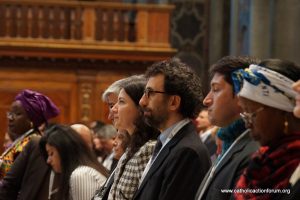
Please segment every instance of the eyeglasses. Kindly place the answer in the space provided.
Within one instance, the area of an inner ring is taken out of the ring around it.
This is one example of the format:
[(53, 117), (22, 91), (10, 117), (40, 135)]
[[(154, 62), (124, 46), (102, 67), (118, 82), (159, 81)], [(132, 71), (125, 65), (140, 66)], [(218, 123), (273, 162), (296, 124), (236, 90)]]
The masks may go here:
[(149, 88), (146, 88), (144, 91), (145, 96), (148, 98), (153, 94), (155, 93), (168, 94), (166, 92), (158, 91), (153, 90)]
[(17, 116), (17, 114), (12, 112), (7, 112), (6, 115), (7, 119), (15, 119)]
[(256, 117), (257, 113), (262, 112), (260, 111), (264, 110), (264, 107), (261, 107), (259, 108), (255, 111), (251, 113), (247, 113), (247, 112), (240, 113), (240, 115), (246, 124), (251, 124), (253, 123), (253, 119)]

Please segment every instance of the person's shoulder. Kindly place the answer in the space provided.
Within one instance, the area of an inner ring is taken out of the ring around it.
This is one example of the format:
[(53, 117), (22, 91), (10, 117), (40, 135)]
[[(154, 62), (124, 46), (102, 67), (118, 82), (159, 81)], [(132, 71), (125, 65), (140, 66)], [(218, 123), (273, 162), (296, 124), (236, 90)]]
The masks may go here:
[[(106, 178), (99, 172), (93, 168), (88, 166), (80, 166), (76, 168), (72, 173), (69, 180), (71, 191), (72, 189), (72, 193), (80, 192), (81, 191), (85, 191), (87, 192), (91, 190), (92, 187), (94, 191), (95, 191), (101, 187), (105, 182)], [(88, 198), (90, 199), (92, 196)]]
[(148, 161), (152, 155), (156, 142), (156, 140), (150, 140), (147, 142), (142, 146), (140, 148), (135, 154), (132, 159), (133, 161), (138, 163), (146, 161), (148, 162)]
[(33, 143), (39, 143), (40, 139), (41, 139), (41, 135), (37, 133), (35, 134), (30, 135), (30, 142)]
[(150, 140), (146, 142), (143, 146), (145, 148), (154, 148), (155, 144), (156, 146), (157, 141), (155, 140)]
[(209, 158), (206, 146), (204, 144), (199, 137), (196, 132), (192, 131), (191, 132), (187, 132), (184, 137), (182, 137), (172, 149), (172, 155), (174, 155), (176, 157), (183, 152), (186, 154), (187, 153), (188, 153), (197, 157), (197, 158), (209, 160)]
[(201, 143), (201, 139), (198, 135), (196, 131), (197, 130), (191, 129), (185, 132), (183, 137), (182, 137), (178, 143), (182, 145), (183, 146), (185, 146), (195, 148), (201, 146), (205, 147), (204, 146), (202, 142)]
[(260, 146), (258, 142), (254, 141), (251, 137), (249, 131), (248, 131), (238, 143), (237, 146), (242, 145), (243, 147), (242, 151), (247, 157), (247, 155), (251, 155), (252, 154), (258, 150)]
[(101, 178), (104, 177), (102, 174), (95, 169), (91, 167), (87, 166), (81, 166), (77, 167), (72, 173), (71, 176), (71, 180), (74, 179), (87, 179), (93, 177), (97, 179), (97, 178)]
[(73, 170), (72, 175), (76, 174), (80, 174), (89, 173), (98, 172), (98, 171), (91, 167), (87, 166), (78, 166), (77, 168)]
[(39, 144), (41, 137), (41, 135), (40, 134), (36, 134), (34, 133), (26, 137), (22, 140), (20, 141), (15, 145), (17, 149), (20, 149), (20, 147), (23, 147), (21, 152), (26, 151), (30, 151), (31, 153), (32, 149), (34, 149), (38, 148), (39, 150)]
[(156, 140), (151, 140), (147, 141), (143, 146), (142, 145), (138, 152), (138, 154), (144, 154), (146, 152), (150, 152), (151, 155), (153, 151), (156, 143)]

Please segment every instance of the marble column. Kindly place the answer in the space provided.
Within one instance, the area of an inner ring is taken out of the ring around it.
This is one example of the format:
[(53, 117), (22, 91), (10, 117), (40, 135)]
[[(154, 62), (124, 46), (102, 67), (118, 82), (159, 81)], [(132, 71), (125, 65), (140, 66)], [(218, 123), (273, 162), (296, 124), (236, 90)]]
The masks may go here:
[(273, 34), (271, 29), (272, 27), (272, 21), (271, 17), (272, 13), (272, 2), (268, 0), (253, 0), (252, 3), (251, 9), (250, 26), (250, 55), (262, 59), (271, 57), (271, 51), (272, 53), (271, 46), (272, 38)]
[(272, 50), (273, 48), (272, 56), (277, 58), (286, 59), (294, 62), (300, 65), (300, 38), (299, 34), (300, 32), (300, 0), (276, 0), (274, 10), (274, 18), (273, 43)]

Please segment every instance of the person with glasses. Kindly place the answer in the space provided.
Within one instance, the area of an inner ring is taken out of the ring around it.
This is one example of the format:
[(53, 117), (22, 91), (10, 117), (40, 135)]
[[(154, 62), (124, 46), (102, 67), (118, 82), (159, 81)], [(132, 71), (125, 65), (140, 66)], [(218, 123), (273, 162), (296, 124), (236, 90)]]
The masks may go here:
[(191, 119), (196, 118), (202, 107), (201, 102), (203, 97), (202, 93), (201, 80), (191, 68), (177, 59), (171, 59), (155, 63), (147, 69), (145, 75), (148, 79), (145, 90), (140, 102), (147, 123), (155, 127), (161, 131), (154, 152), (145, 169), (138, 190), (135, 194), (133, 199), (140, 200), (187, 200), (194, 199), (198, 186), (210, 166), (210, 160), (207, 149), (198, 136), (196, 128)]
[[(50, 168), (44, 160), (39, 149), (39, 141), (42, 135), (39, 130), (39, 127), (43, 124), (47, 124), (48, 119), (55, 117), (60, 113), (56, 105), (46, 96), (40, 93), (26, 89), (20, 92), (15, 98), (7, 115), (8, 119), (8, 132), (10, 136), (14, 141), (12, 145), (2, 154), (3, 163), (1, 167), (6, 166), (7, 172), (4, 170), (5, 175), (0, 184), (0, 200), (32, 199), (48, 199), (48, 189), (50, 173)], [(50, 124), (45, 127), (47, 129)]]
[(238, 102), (237, 93), (234, 92), (233, 80), (231, 76), (235, 70), (249, 67), (249, 65), (258, 62), (256, 59), (248, 57), (242, 57), (226, 56), (221, 59), (211, 66), (209, 71), (212, 78), (210, 83), (211, 87), (209, 92), (202, 103), (208, 108), (208, 118), (213, 125), (220, 127), (217, 132), (218, 139), (222, 141), (222, 148), (221, 152), (199, 187), (195, 200), (213, 200), (220, 199), (224, 200), (230, 198), (231, 193), (222, 192), (224, 190), (233, 189), (237, 180), (248, 163), (253, 152), (255, 152), (258, 148), (258, 144), (250, 137), (249, 132), (246, 128), (244, 122), (241, 118), (240, 113), (242, 110)]
[(40, 134), (38, 127), (47, 122), (48, 119), (55, 117), (59, 114), (59, 110), (49, 98), (44, 95), (34, 91), (28, 90), (24, 90), (15, 97), (15, 100), (12, 104), (9, 112), (7, 112), (8, 126), (8, 133), (13, 142), (13, 143), (0, 157), (0, 179), (2, 179), (10, 169), (14, 161), (17, 157), (22, 151), (31, 138)]
[(292, 174), (300, 163), (300, 119), (296, 118), (293, 114), (296, 92), (292, 90), (292, 85), (296, 81), (300, 79), (300, 67), (291, 62), (277, 59), (268, 59), (263, 61), (256, 65), (252, 65), (247, 69), (234, 72), (236, 91), (240, 91), (238, 93), (240, 104), (243, 109), (241, 114), (247, 125), (253, 138), (260, 143), (261, 147), (253, 156), (247, 167), (237, 182), (235, 189), (234, 198), (239, 200), (248, 199), (264, 199), (266, 200), (281, 199), (289, 193), (284, 191), (289, 188), (289, 180)]

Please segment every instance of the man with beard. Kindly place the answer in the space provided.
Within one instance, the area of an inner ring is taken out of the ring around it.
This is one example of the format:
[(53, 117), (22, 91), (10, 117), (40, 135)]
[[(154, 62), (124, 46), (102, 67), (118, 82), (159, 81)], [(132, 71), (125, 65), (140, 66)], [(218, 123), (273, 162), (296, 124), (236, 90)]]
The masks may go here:
[(146, 72), (145, 76), (148, 80), (144, 94), (140, 100), (140, 104), (143, 109), (145, 118), (149, 124), (157, 128), (161, 131), (160, 135), (152, 157), (148, 163), (141, 180), (139, 188), (133, 199), (154, 200), (171, 200), (194, 199), (199, 184), (210, 166), (210, 161), (207, 150), (197, 134), (196, 128), (190, 119), (196, 117), (201, 109), (202, 91), (199, 77), (188, 67), (177, 59), (172, 59), (153, 64)]

